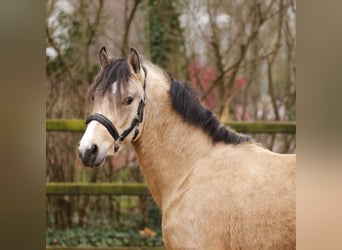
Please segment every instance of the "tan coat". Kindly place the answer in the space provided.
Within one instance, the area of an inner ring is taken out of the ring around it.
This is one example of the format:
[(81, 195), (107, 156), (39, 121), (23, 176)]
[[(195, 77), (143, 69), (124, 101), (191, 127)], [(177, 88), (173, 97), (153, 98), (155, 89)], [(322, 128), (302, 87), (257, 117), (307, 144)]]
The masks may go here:
[(203, 133), (200, 129), (188, 124), (171, 108), (168, 97), (169, 83), (157, 72), (153, 72), (153, 67), (148, 67), (149, 76), (147, 88), (148, 99), (145, 120), (139, 140), (134, 144), (140, 164), (149, 187), (155, 200), (162, 210), (162, 226), (164, 242), (168, 249), (269, 249), (295, 249), (295, 239), (296, 235), (295, 224), (295, 175), (296, 155), (283, 155), (271, 152), (254, 143), (245, 143), (238, 145), (229, 145), (222, 143), (213, 145), (207, 135)]

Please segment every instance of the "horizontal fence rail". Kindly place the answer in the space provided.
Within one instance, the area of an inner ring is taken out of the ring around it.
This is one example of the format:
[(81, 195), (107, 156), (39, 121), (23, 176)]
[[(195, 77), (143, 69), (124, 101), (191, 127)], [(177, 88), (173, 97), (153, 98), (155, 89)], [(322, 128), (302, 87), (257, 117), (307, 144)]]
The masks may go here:
[(47, 182), (46, 185), (46, 194), (49, 195), (149, 195), (150, 192), (146, 184), (134, 183), (87, 183), (67, 182), (63, 182), (59, 183), (55, 182)]
[[(224, 124), (234, 129), (239, 132), (246, 133), (277, 133), (296, 134), (296, 122), (287, 121), (285, 122), (270, 122), (266, 121), (250, 122), (241, 122), (233, 121)], [(46, 130), (49, 131), (74, 132), (83, 132), (86, 126), (83, 120), (75, 119), (46, 119)]]

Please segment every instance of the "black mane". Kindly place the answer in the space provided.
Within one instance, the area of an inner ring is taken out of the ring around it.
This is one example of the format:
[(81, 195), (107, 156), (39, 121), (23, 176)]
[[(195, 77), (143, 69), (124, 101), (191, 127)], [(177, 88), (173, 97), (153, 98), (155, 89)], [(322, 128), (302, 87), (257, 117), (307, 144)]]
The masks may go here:
[(198, 126), (204, 130), (211, 138), (213, 143), (222, 142), (229, 144), (239, 144), (243, 142), (251, 142), (254, 140), (249, 136), (240, 134), (224, 126), (221, 126), (219, 122), (212, 112), (208, 109), (202, 106), (194, 95), (193, 96), (192, 90), (186, 87), (182, 84), (175, 80), (171, 78), (172, 82), (169, 94), (170, 94), (172, 106), (174, 110), (178, 112), (187, 122), (193, 125)]

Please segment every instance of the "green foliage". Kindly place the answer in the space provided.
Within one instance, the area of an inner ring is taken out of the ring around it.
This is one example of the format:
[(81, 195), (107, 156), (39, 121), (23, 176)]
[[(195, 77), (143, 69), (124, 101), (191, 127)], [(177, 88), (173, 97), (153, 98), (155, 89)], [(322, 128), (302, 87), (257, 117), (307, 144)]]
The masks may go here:
[(104, 227), (102, 228), (85, 229), (81, 228), (71, 229), (65, 231), (59, 230), (47, 229), (46, 234), (46, 245), (51, 246), (100, 246), (104, 247), (119, 246), (162, 246), (162, 239), (160, 235), (153, 237), (148, 238), (141, 236), (137, 231), (121, 228), (117, 229), (117, 228)]
[(160, 227), (151, 226), (150, 229), (157, 233), (155, 236), (145, 236), (139, 231), (143, 230), (137, 225), (141, 223), (141, 216), (132, 216), (125, 218), (124, 222), (116, 226), (111, 225), (108, 220), (102, 219), (101, 221), (97, 221), (95, 226), (84, 228), (78, 227), (76, 228), (63, 230), (50, 228), (46, 228), (46, 246), (100, 246), (104, 247), (117, 246), (163, 246)]
[[(71, 213), (72, 227), (62, 228), (56, 225), (56, 220), (55, 215), (60, 213), (64, 210), (55, 211), (47, 210), (46, 215), (46, 246), (101, 246), (105, 247), (116, 246), (162, 246), (161, 221), (161, 212), (150, 195), (132, 196), (110, 196), (104, 195), (102, 196), (89, 196), (89, 202), (90, 206), (85, 210), (85, 216), (82, 217), (77, 207), (73, 208)], [(78, 199), (79, 197), (75, 196), (69, 197), (64, 195), (64, 199)], [(81, 227), (79, 222), (83, 222)]]
[(146, 209), (147, 211), (148, 224), (152, 226), (153, 228), (157, 228), (161, 227), (162, 222), (161, 218), (161, 211), (158, 209), (156, 204), (152, 198), (153, 197), (149, 197), (149, 202)]
[(168, 59), (169, 54), (169, 50), (167, 46), (168, 45), (163, 42), (163, 39), (165, 31), (165, 25), (162, 21), (162, 15), (156, 15), (156, 14), (159, 10), (159, 2), (157, 1), (150, 0), (149, 3), (149, 8), (150, 6), (149, 13), (149, 17), (150, 39), (150, 47), (151, 49), (150, 54), (152, 62), (154, 62), (164, 67), (166, 66), (165, 63)]

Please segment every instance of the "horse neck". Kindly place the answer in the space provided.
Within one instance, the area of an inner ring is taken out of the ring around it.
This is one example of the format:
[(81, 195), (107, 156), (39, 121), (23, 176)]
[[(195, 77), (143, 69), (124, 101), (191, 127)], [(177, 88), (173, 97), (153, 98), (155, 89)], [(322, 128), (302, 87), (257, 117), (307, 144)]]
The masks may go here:
[(145, 109), (143, 128), (140, 137), (134, 145), (138, 158), (140, 167), (144, 173), (146, 181), (157, 204), (162, 208), (172, 197), (176, 190), (183, 182), (200, 156), (208, 153), (211, 146), (210, 138), (199, 129), (184, 122), (182, 117), (173, 110), (171, 106), (171, 101), (168, 95), (170, 86), (169, 80), (154, 76), (149, 72), (150, 77), (147, 80), (146, 93), (147, 91), (147, 103)]

